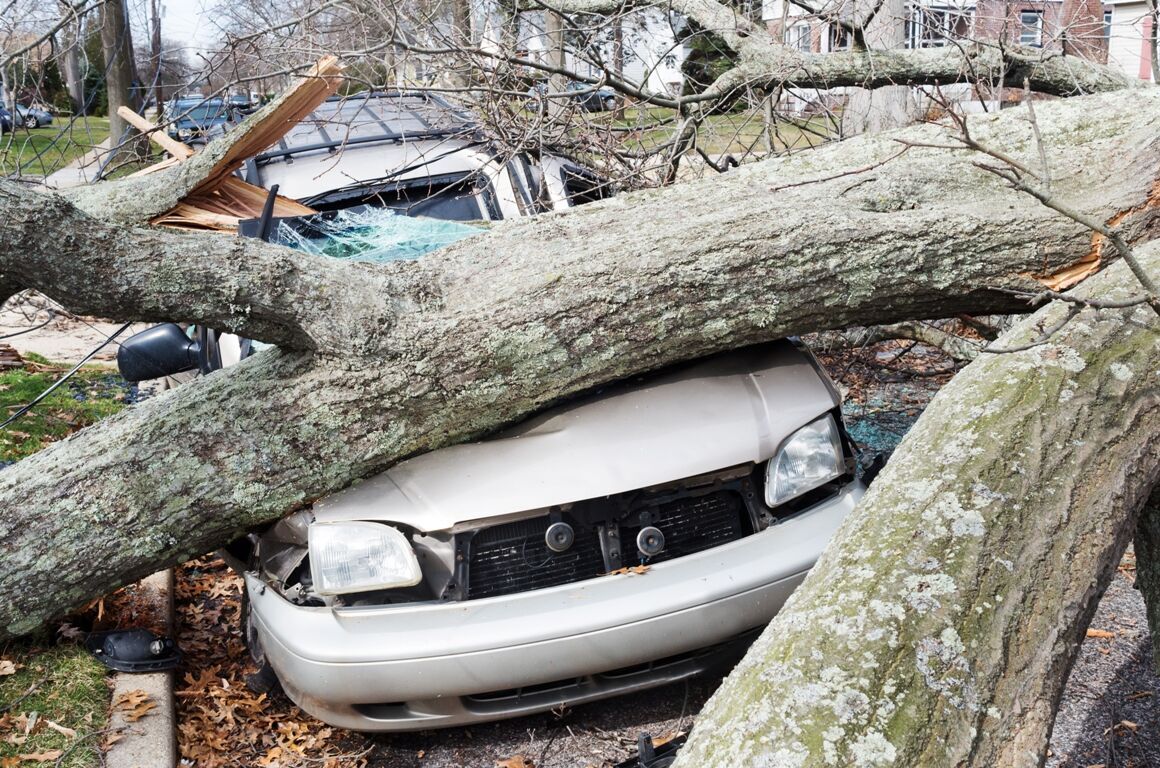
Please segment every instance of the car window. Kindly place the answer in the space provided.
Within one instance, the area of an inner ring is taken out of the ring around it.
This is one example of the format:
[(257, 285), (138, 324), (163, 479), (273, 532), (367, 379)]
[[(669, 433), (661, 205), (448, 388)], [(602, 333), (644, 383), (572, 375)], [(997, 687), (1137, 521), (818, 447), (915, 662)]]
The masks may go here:
[(486, 182), (479, 185), (471, 174), (450, 174), (441, 177), (374, 185), (360, 185), (330, 192), (302, 201), (320, 211), (345, 209), (355, 206), (386, 207), (414, 216), (423, 216), (453, 221), (469, 221), (501, 218), (490, 198), (491, 194)]
[(566, 166), (560, 171), (568, 201), (573, 205), (578, 205), (603, 199), (613, 195), (613, 191), (608, 183), (592, 173), (575, 166)]

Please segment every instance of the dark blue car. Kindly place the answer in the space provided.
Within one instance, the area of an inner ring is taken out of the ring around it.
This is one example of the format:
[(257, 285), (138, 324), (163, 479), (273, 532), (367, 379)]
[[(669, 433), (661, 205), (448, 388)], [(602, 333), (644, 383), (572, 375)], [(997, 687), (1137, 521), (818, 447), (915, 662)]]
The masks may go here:
[(170, 137), (186, 143), (206, 143), (207, 135), (213, 128), (225, 125), (230, 119), (230, 109), (222, 99), (177, 99), (169, 102), (166, 108), (164, 120), (168, 123), (167, 132)]
[(14, 121), (10, 112), (5, 107), (0, 107), (0, 134), (12, 131), (14, 127)]

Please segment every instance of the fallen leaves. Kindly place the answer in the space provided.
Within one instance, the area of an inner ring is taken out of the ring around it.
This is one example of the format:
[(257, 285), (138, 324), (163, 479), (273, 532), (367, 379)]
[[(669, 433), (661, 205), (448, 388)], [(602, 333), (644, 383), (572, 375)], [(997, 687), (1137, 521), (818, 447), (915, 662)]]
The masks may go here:
[[(176, 682), (177, 736), (182, 761), (200, 768), (290, 768), (295, 765), (328, 768), (360, 768), (366, 765), (366, 752), (349, 733), (332, 728), (304, 714), (281, 695), (256, 694), (246, 686), (246, 678), (256, 670), (242, 641), (241, 628), (242, 581), (218, 559), (191, 561), (177, 571), (177, 639), (184, 652), (187, 672)], [(359, 752), (343, 749), (353, 744)]]
[(22, 754), (18, 755), (19, 760), (27, 762), (35, 762), (39, 763), (54, 762), (63, 756), (64, 752), (61, 750), (49, 750), (40, 752)]
[(610, 575), (633, 574), (640, 575), (646, 573), (651, 567), (647, 565), (636, 565), (638, 566), (624, 567), (609, 572), (605, 575), (612, 576)]
[(112, 708), (115, 713), (120, 713), (125, 722), (136, 722), (157, 707), (156, 703), (147, 692), (138, 689), (122, 693), (114, 700)]
[(10, 660), (2, 659), (0, 662), (0, 676), (7, 676), (16, 674), (17, 670), (16, 664)]
[(1114, 639), (1116, 636), (1114, 632), (1103, 630), (1089, 628), (1086, 633), (1087, 638), (1106, 639)]
[(534, 760), (522, 755), (517, 755), (504, 759), (495, 761), (495, 768), (535, 768)]

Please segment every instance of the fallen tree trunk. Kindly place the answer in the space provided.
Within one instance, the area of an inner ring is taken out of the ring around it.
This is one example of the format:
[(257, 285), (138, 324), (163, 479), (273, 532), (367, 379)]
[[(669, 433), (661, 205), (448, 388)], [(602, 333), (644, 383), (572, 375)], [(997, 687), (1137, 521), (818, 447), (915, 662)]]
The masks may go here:
[(1160, 675), (1160, 485), (1154, 491), (1139, 520), (1134, 541), (1137, 569), (1136, 574), (1137, 584), (1145, 600), (1148, 623), (1152, 639), (1152, 659), (1153, 669)]
[[(193, 321), (279, 343), (284, 347), (140, 405), (0, 472), (0, 582), (10, 597), (0, 609), (0, 636), (13, 635), (160, 566), (181, 561), (409, 455), (491, 431), (559, 398), (617, 378), (712, 352), (798, 332), (966, 312), (1013, 312), (1027, 304), (995, 287), (1036, 287), (1026, 273), (1049, 274), (1090, 256), (1099, 246), (1083, 228), (1003, 186), (964, 150), (916, 147), (902, 153), (896, 140), (945, 145), (942, 128), (925, 126), (895, 134), (867, 137), (751, 167), (706, 182), (619, 198), (566, 213), (502, 225), (418, 262), (374, 266), (319, 260), (263, 243), (181, 233), (165, 235), (102, 223), (57, 200), (46, 218), (43, 198), (0, 182), (0, 287), (40, 289), (75, 310), (127, 319)], [(1100, 220), (1117, 218), (1130, 240), (1147, 236), (1154, 223), (1153, 179), (1138, 170), (1160, 165), (1160, 95), (1150, 90), (1055, 103), (1039, 109), (1039, 128), (1052, 148), (1054, 192)], [(1026, 122), (1009, 112), (972, 121), (974, 137), (1031, 163), (1038, 157)], [(122, 222), (124, 195), (113, 190), (101, 205), (95, 191), (85, 198), (85, 209)]]
[[(1085, 310), (1045, 343), (1016, 353), (982, 355), (937, 395), (803, 584), (707, 705), (676, 765), (801, 766), (1041, 766), (1060, 694), (1089, 620), (1133, 532), (1137, 514), (1160, 477), (1160, 334), (1153, 311), (1142, 305), (1122, 310)], [(1069, 311), (1061, 301), (1042, 310), (1001, 337), (996, 347), (1008, 350), (1029, 343)], [(1075, 291), (1082, 297), (1122, 298), (1140, 290), (1122, 262)], [(1153, 275), (1160, 270), (1160, 246), (1151, 245), (1145, 262)]]

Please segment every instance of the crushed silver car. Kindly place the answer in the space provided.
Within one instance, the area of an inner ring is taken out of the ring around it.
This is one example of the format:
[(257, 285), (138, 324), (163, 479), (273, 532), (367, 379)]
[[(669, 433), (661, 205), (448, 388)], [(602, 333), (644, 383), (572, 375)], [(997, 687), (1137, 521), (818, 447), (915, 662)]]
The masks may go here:
[(613, 195), (611, 187), (595, 173), (563, 157), (541, 152), (538, 157), (504, 150), (495, 142), (489, 140), (472, 116), (433, 92), (421, 91), (364, 92), (328, 100), (269, 148), (246, 162), (241, 173), (245, 181), (268, 189), (278, 184), (280, 193), (323, 212), (361, 206), (386, 206), (410, 215), (462, 221), (507, 219), (565, 208)]
[(245, 579), (249, 602), (246, 632), (254, 658), (273, 669), (287, 694), (306, 711), (331, 724), (360, 730), (399, 731), (468, 724), (540, 712), (669, 683), (704, 671), (767, 623), (806, 574), (864, 490), (855, 476), (854, 448), (841, 422), (838, 392), (808, 351), (794, 341), (778, 341), (708, 358), (619, 384), (553, 408), (483, 442), (454, 446), (410, 459), (345, 491), (327, 497), (254, 536)]

